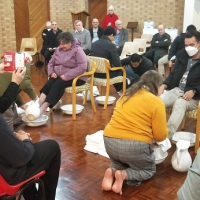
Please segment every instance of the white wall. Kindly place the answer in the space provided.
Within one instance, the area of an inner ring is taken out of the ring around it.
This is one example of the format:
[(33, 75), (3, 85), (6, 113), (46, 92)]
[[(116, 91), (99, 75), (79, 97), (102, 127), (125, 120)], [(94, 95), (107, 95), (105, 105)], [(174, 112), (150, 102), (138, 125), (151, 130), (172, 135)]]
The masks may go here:
[(198, 31), (200, 28), (200, 0), (185, 0), (184, 12), (183, 27), (183, 31), (184, 33), (188, 25), (192, 24), (196, 26)]

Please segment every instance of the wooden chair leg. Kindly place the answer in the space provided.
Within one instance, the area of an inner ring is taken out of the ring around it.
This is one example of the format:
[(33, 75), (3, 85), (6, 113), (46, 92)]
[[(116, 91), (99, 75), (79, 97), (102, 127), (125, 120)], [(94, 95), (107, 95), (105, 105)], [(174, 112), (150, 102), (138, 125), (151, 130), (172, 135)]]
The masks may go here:
[(197, 153), (199, 146), (200, 132), (200, 114), (198, 111), (197, 118), (196, 133), (195, 149), (195, 153)]
[(87, 89), (84, 93), (83, 101), (83, 105), (85, 105), (87, 100), (88, 93)]
[(181, 129), (184, 130), (185, 128), (186, 117), (185, 115), (181, 123)]
[(107, 82), (106, 91), (106, 96), (104, 104), (104, 109), (108, 108), (107, 107), (109, 95), (109, 92), (110, 86)]
[(75, 120), (76, 120), (76, 93), (74, 92), (72, 92), (72, 119)]
[(96, 112), (96, 108), (94, 99), (93, 90), (93, 86), (90, 86), (90, 96), (92, 107), (94, 112)]
[(99, 84), (98, 88), (100, 96), (102, 96), (102, 88)]

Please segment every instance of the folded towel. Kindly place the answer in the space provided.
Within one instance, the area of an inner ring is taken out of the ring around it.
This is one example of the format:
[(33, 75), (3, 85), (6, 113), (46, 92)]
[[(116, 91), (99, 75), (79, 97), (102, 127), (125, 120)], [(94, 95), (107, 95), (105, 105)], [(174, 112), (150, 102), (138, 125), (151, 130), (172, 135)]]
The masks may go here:
[(94, 142), (89, 140), (87, 140), (86, 143), (86, 145), (91, 145), (99, 147), (99, 143)]
[(109, 157), (106, 151), (103, 138), (103, 130), (100, 130), (93, 134), (89, 135), (86, 136), (86, 147), (85, 145), (84, 149), (93, 153), (98, 153), (98, 154), (103, 156), (109, 158)]
[(84, 147), (84, 149), (93, 153), (98, 153), (99, 148), (97, 147), (99, 146), (87, 145)]
[(168, 149), (172, 148), (171, 147), (171, 143), (169, 139), (167, 137), (166, 139), (160, 142), (157, 142), (157, 143), (161, 148), (165, 153)]
[(106, 151), (105, 151), (101, 149), (99, 149), (98, 152), (99, 155), (109, 158), (109, 157)]
[(99, 130), (101, 131), (97, 131), (96, 133), (89, 135), (86, 136), (86, 141), (90, 141), (89, 140), (93, 142), (99, 143), (103, 138), (103, 130)]

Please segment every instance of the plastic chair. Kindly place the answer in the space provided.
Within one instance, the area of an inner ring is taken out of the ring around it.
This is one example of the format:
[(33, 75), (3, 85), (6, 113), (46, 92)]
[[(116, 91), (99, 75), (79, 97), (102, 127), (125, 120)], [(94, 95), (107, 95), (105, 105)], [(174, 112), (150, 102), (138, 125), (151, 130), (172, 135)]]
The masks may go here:
[[(75, 120), (76, 118), (76, 93), (82, 92), (85, 91), (84, 99), (83, 104), (84, 105), (86, 104), (87, 98), (87, 91), (90, 90), (90, 96), (92, 107), (94, 112), (96, 112), (96, 108), (93, 93), (93, 86), (94, 74), (97, 67), (96, 62), (92, 61), (94, 60), (89, 59), (88, 67), (86, 72), (78, 76), (73, 80), (72, 87), (67, 87), (65, 90), (66, 93), (71, 93), (72, 95), (72, 119)], [(85, 84), (80, 86), (76, 86), (76, 83), (79, 78), (84, 76), (88, 76), (88, 79)]]
[(140, 55), (146, 52), (146, 50), (147, 44), (146, 46), (147, 40), (146, 39), (136, 38), (135, 38), (133, 42), (138, 42), (138, 45), (139, 49), (138, 54), (140, 54)]
[[(98, 73), (102, 73), (106, 74), (106, 78), (98, 78), (94, 77), (94, 85), (96, 85), (100, 86), (99, 89), (100, 95), (102, 95), (101, 86), (106, 86), (106, 96), (104, 105), (104, 109), (108, 108), (107, 107), (109, 94), (110, 86), (111, 85), (112, 85), (115, 83), (123, 82), (123, 93), (125, 93), (126, 89), (126, 70), (122, 67), (111, 67), (109, 62), (107, 59), (98, 57), (89, 56), (89, 58), (96, 62), (97, 66), (96, 72)], [(116, 70), (122, 70), (123, 74), (123, 76), (119, 76), (112, 78), (110, 78), (110, 74), (109, 71), (114, 71)]]
[(127, 55), (130, 55), (134, 53), (138, 53), (139, 51), (139, 46), (138, 42), (125, 42), (122, 52), (120, 56), (120, 59), (126, 58)]
[(41, 199), (43, 199), (45, 200), (45, 191), (43, 181), (39, 178), (47, 172), (44, 171), (42, 171), (40, 172), (26, 180), (19, 183), (15, 185), (9, 185), (1, 175), (0, 176), (0, 197), (1, 199), (16, 198), (16, 200), (20, 200), (23, 193), (26, 188), (33, 184), (38, 183), (40, 187), (41, 191)]
[[(181, 129), (185, 129), (185, 126), (186, 118), (190, 118), (197, 119), (196, 130), (196, 135), (195, 148), (195, 152), (196, 154), (199, 147), (200, 133), (200, 101), (197, 108), (197, 109), (189, 111), (186, 112), (182, 122), (181, 125)], [(166, 108), (166, 113), (171, 114), (172, 110), (171, 106), (170, 108)]]
[(146, 47), (150, 47), (152, 45), (150, 44), (153, 37), (153, 35), (151, 34), (142, 34), (141, 37), (141, 39), (146, 39)]
[(22, 40), (20, 50), (22, 52), (29, 52), (31, 56), (36, 56), (36, 63), (37, 63), (39, 59), (38, 58), (39, 55), (37, 51), (37, 45), (36, 38), (22, 38)]

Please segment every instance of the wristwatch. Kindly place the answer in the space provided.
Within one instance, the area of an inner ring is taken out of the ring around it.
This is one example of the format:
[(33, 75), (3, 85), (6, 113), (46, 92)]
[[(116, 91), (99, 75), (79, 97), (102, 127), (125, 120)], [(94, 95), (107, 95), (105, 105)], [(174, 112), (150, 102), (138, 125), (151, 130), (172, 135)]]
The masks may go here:
[(197, 93), (196, 89), (191, 90), (193, 91), (194, 95)]

